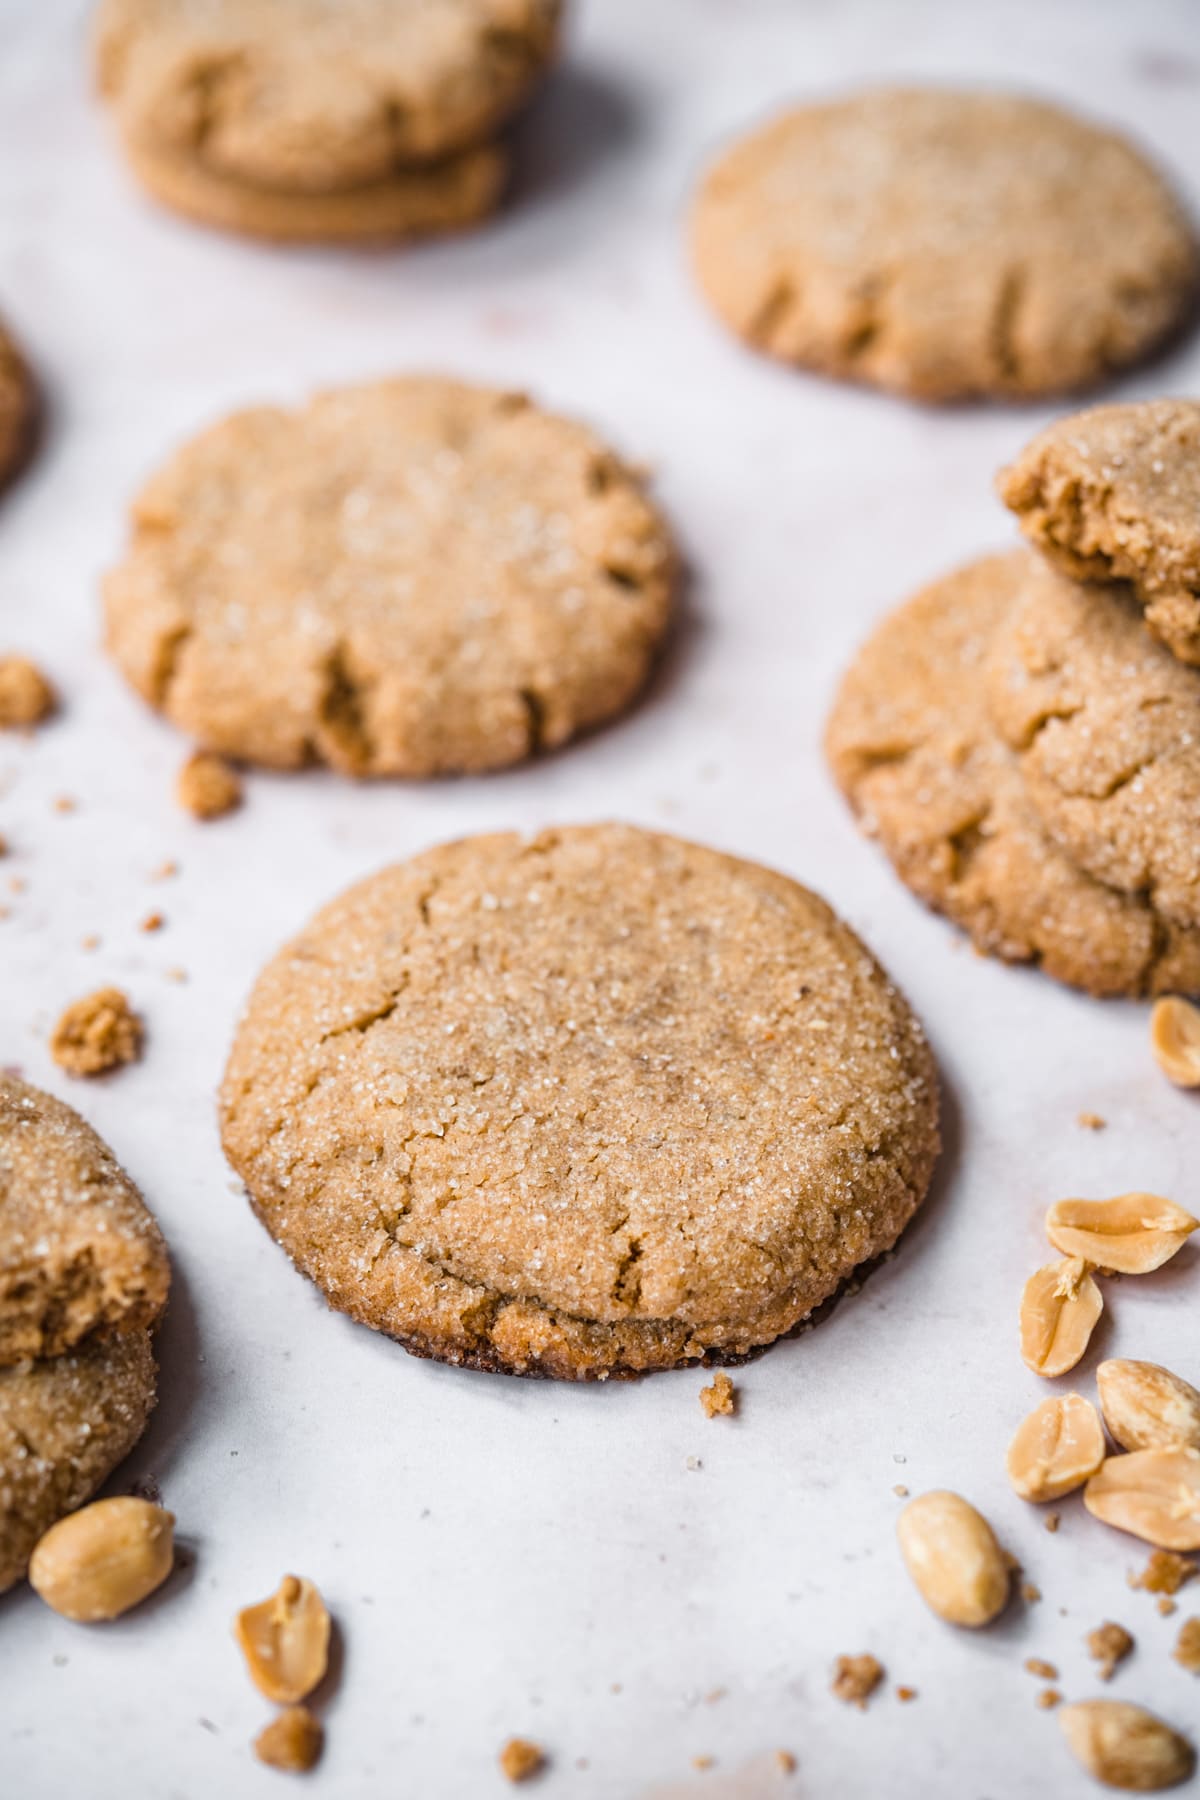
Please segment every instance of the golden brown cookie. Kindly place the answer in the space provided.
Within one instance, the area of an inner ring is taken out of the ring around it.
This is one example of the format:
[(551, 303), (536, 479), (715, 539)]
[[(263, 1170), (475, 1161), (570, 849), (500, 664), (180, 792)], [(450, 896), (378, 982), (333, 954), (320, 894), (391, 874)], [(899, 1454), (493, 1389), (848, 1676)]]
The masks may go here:
[(448, 843), (364, 882), (328, 906), (262, 973), (238, 1031), (221, 1093), (224, 1145), (265, 1225), (335, 1306), (423, 1355), (497, 1371), (580, 1379), (637, 1373), (765, 1345), (808, 1315), (855, 1267), (892, 1245), (926, 1192), (938, 1147), (935, 1069), (919, 1025), (876, 961), (821, 900), (781, 875), (691, 844), (616, 824)]
[(556, 745), (623, 710), (642, 687), (669, 620), (675, 567), (670, 535), (633, 474), (585, 428), (542, 412), (523, 397), (438, 379), (409, 378), (327, 393), (297, 412), (269, 407), (235, 415), (184, 446), (147, 485), (135, 504), (133, 544), (106, 584), (107, 646), (137, 691), (208, 749), (280, 768), (322, 760), (352, 775), (419, 775), (499, 767)]
[(990, 720), (987, 704), (988, 666), (996, 641), (1019, 602), (1037, 559), (1028, 551), (984, 558), (931, 585), (883, 620), (860, 651), (842, 684), (827, 727), (827, 753), (837, 781), (870, 835), (877, 836), (903, 880), (920, 898), (964, 928), (980, 950), (1014, 961), (1034, 961), (1058, 979), (1097, 995), (1200, 991), (1200, 933), (1171, 924), (1142, 896), (1117, 892), (1080, 870), (1052, 841), (1027, 795), (1016, 759)]
[(719, 159), (700, 189), (692, 219), (694, 261), (701, 285), (717, 312), (746, 341), (785, 360), (930, 400), (1059, 392), (1083, 386), (1140, 357), (1177, 324), (1191, 304), (1197, 270), (1197, 249), (1184, 215), (1155, 169), (1123, 139), (1052, 106), (1014, 95), (915, 88), (873, 90), (792, 111), (739, 141)]
[(1186, 928), (1200, 927), (1200, 677), (1143, 630), (1141, 610), (1125, 589), (1085, 587), (1033, 556), (1014, 610), (998, 635), (987, 677), (992, 716), (1016, 754), (1028, 796), (1049, 833), (1079, 866), (1114, 888), (1145, 897), (1161, 917)]
[(383, 244), (458, 231), (490, 215), (500, 200), (508, 175), (508, 153), (495, 146), (480, 146), (436, 164), (398, 170), (376, 182), (341, 191), (295, 192), (257, 187), (216, 175), (194, 156), (133, 144), (126, 145), (129, 163), (145, 189), (165, 206), (201, 224), (279, 243)]
[(93, 1334), (130, 1330), (151, 1324), (163, 1310), (169, 1285), (169, 1264), (162, 1236), (136, 1188), (94, 1131), (69, 1106), (13, 1077), (0, 1072), (0, 1365), (61, 1354)]
[(23, 1577), (35, 1544), (54, 1521), (82, 1505), (139, 1440), (154, 1404), (156, 1371), (150, 1332), (143, 1328), (96, 1340), (68, 1354), (0, 1368), (0, 1593)]
[(1184, 662), (1200, 666), (1200, 401), (1166, 399), (1097, 408), (1061, 419), (1037, 436), (999, 478), (1000, 495), (1018, 518), (1027, 537), (1067, 574), (1085, 582), (1129, 582), (1151, 630)]
[(0, 487), (6, 484), (22, 467), (31, 449), (37, 412), (36, 390), (29, 368), (15, 342), (6, 329), (0, 324)]
[(388, 181), (399, 169), (443, 159), (489, 138), (520, 106), (548, 65), (556, 46), (561, 0), (101, 0), (95, 37), (98, 80), (130, 145), (199, 165), (220, 182), (298, 193), (328, 193)]

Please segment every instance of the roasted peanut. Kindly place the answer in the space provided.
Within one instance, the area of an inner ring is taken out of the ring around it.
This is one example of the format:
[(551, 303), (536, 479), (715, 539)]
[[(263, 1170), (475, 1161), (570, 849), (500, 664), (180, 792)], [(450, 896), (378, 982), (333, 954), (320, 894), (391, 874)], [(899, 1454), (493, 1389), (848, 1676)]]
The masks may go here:
[(1151, 1047), (1159, 1067), (1175, 1085), (1189, 1088), (1200, 1086), (1200, 1008), (1185, 999), (1173, 996), (1159, 999), (1154, 1006), (1151, 1019)]
[(1146, 1274), (1164, 1265), (1200, 1225), (1196, 1219), (1172, 1201), (1157, 1195), (1135, 1192), (1104, 1200), (1066, 1199), (1055, 1203), (1047, 1213), (1046, 1226), (1049, 1242), (1064, 1255), (1084, 1258), (1095, 1267), (1127, 1274)]
[(1022, 1359), (1033, 1372), (1048, 1377), (1064, 1374), (1077, 1364), (1086, 1351), (1093, 1330), (1103, 1310), (1103, 1298), (1084, 1258), (1075, 1257), (1042, 1267), (1029, 1278), (1022, 1293), (1020, 1312), (1020, 1344)]
[(988, 1523), (977, 1510), (957, 1494), (939, 1489), (910, 1501), (899, 1516), (897, 1530), (901, 1551), (912, 1579), (929, 1607), (946, 1621), (960, 1626), (979, 1627), (996, 1617), (1008, 1602), (1011, 1584), (1011, 1568)]
[(1187, 1780), (1195, 1766), (1195, 1754), (1189, 1743), (1166, 1723), (1141, 1707), (1115, 1700), (1098, 1699), (1061, 1707), (1057, 1713), (1068, 1746), (1082, 1766), (1100, 1782), (1125, 1791), (1155, 1792)]
[(1084, 1488), (1084, 1501), (1088, 1510), (1097, 1518), (1163, 1549), (1184, 1552), (1200, 1549), (1200, 1451), (1187, 1448), (1145, 1450), (1109, 1457)]
[(1076, 1393), (1046, 1399), (1019, 1425), (1007, 1452), (1006, 1467), (1013, 1489), (1024, 1499), (1042, 1503), (1057, 1499), (1079, 1487), (1099, 1469), (1105, 1457), (1105, 1441), (1099, 1418), (1091, 1403)]
[(38, 1541), (29, 1564), (29, 1582), (51, 1609), (79, 1623), (111, 1620), (130, 1610), (161, 1585), (173, 1567), (173, 1515), (159, 1506), (131, 1495), (97, 1501), (58, 1521)]
[(319, 1592), (311, 1582), (286, 1574), (274, 1596), (239, 1612), (235, 1621), (235, 1633), (256, 1686), (269, 1699), (285, 1704), (297, 1704), (314, 1690), (326, 1674), (331, 1626), (330, 1617)]
[(303, 1705), (293, 1705), (287, 1707), (262, 1730), (254, 1742), (254, 1751), (259, 1760), (270, 1766), (286, 1772), (306, 1772), (315, 1766), (320, 1757), (324, 1741), (324, 1732), (320, 1721)]
[(1104, 1420), (1113, 1438), (1122, 1448), (1131, 1451), (1186, 1446), (1200, 1450), (1200, 1391), (1159, 1365), (1143, 1361), (1116, 1359), (1101, 1363), (1096, 1374)]

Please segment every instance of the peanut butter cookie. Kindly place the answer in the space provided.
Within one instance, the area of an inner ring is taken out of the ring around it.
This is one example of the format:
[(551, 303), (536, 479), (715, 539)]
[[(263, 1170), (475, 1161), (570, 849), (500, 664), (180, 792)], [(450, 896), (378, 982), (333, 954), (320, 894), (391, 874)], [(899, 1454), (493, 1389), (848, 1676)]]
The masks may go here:
[(988, 672), (988, 694), (994, 719), (1016, 754), (1028, 796), (1049, 833), (1079, 866), (1114, 888), (1145, 897), (1163, 919), (1191, 929), (1200, 926), (1200, 678), (1143, 629), (1141, 612), (1126, 589), (1084, 587), (1035, 557), (1030, 560), (1014, 610), (999, 632)]
[(69, 1106), (11, 1076), (0, 1074), (0, 1365), (62, 1354), (94, 1334), (146, 1327), (160, 1315), (169, 1289), (169, 1265), (162, 1236), (136, 1188), (94, 1131)]
[(1122, 138), (1048, 105), (1014, 95), (914, 88), (870, 91), (792, 111), (739, 141), (719, 159), (702, 186), (693, 214), (693, 248), (699, 282), (718, 313), (747, 342), (787, 361), (931, 400), (1031, 395), (1079, 388), (1142, 356), (1180, 321), (1190, 304), (1197, 274), (1197, 251), (1186, 219), (1157, 172)]
[(779, 874), (678, 840), (614, 824), (449, 843), (365, 881), (331, 904), (264, 970), (239, 1028), (221, 1092), (224, 1145), (265, 1225), (334, 1306), (420, 1354), (491, 1370), (574, 1379), (633, 1374), (766, 1345), (808, 1315), (855, 1267), (892, 1245), (926, 1192), (938, 1147), (935, 1067), (916, 1019), (871, 955), (820, 899)]
[(1052, 840), (1028, 796), (1015, 758), (988, 713), (989, 660), (999, 635), (1018, 606), (1038, 559), (1022, 551), (983, 559), (931, 585), (885, 619), (860, 651), (842, 685), (827, 727), (827, 750), (835, 777), (869, 834), (878, 837), (902, 879), (921, 899), (965, 928), (979, 949), (1009, 960), (1036, 962), (1058, 979), (1097, 995), (1200, 991), (1200, 932), (1173, 924), (1142, 895), (1118, 892), (1081, 870)]
[(1059, 420), (1036, 437), (999, 479), (999, 491), (1032, 542), (1065, 573), (1085, 582), (1128, 582), (1145, 612), (1146, 625), (1184, 662), (1200, 666), (1200, 401), (1168, 399), (1097, 408)]
[(350, 775), (418, 775), (497, 768), (562, 742), (628, 707), (642, 686), (669, 621), (675, 566), (669, 533), (635, 477), (587, 429), (541, 411), (522, 396), (437, 379), (409, 378), (327, 393), (297, 412), (268, 407), (235, 415), (184, 446), (147, 485), (135, 504), (132, 546), (106, 584), (107, 646), (137, 691), (208, 749), (283, 769), (319, 759)]
[(28, 366), (16, 344), (6, 329), (0, 323), (0, 487), (4, 486), (20, 469), (28, 456), (33, 439), (37, 407), (35, 388)]
[(98, 82), (116, 111), (123, 138), (146, 153), (180, 157), (219, 181), (267, 191), (320, 194), (384, 183), (402, 169), (443, 159), (490, 138), (520, 106), (551, 60), (556, 46), (561, 0), (102, 0), (95, 37)]

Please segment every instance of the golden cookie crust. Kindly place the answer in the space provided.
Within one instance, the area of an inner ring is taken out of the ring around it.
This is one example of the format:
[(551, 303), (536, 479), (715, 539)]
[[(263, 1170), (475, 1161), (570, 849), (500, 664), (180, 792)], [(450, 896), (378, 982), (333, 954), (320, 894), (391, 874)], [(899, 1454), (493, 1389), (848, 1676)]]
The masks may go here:
[(139, 1193), (100, 1138), (70, 1107), (16, 1078), (0, 1073), (0, 1366), (59, 1354), (80, 1345), (89, 1336), (144, 1328), (155, 1321), (166, 1303), (170, 1267), (163, 1238)]
[(982, 559), (931, 585), (886, 617), (864, 645), (844, 679), (827, 726), (826, 749), (835, 778), (868, 833), (878, 838), (906, 886), (967, 931), (979, 950), (1011, 961), (1036, 963), (1057, 979), (1097, 996), (1200, 991), (1200, 933), (1170, 923), (1143, 896), (1117, 892), (1078, 868), (1052, 840), (1027, 794), (1015, 756), (1006, 746), (988, 713), (989, 658), (1037, 563), (1031, 552), (1023, 551)]
[(479, 146), (435, 164), (400, 170), (378, 181), (342, 191), (306, 193), (256, 187), (214, 174), (193, 156), (130, 143), (125, 148), (131, 168), (147, 193), (171, 210), (199, 224), (269, 242), (291, 244), (383, 245), (457, 232), (493, 214), (504, 191), (509, 173), (509, 154), (498, 146)]
[(135, 689), (207, 749), (283, 769), (319, 760), (351, 775), (422, 775), (498, 768), (554, 746), (624, 710), (642, 687), (669, 622), (676, 562), (667, 528), (633, 476), (589, 430), (536, 409), (525, 397), (434, 378), (408, 378), (322, 394), (298, 412), (268, 407), (235, 415), (186, 445), (150, 480), (135, 503), (132, 543), (105, 588), (108, 648)]
[(1145, 612), (1146, 625), (1185, 663), (1200, 666), (1200, 401), (1165, 399), (1095, 408), (1060, 420), (1038, 435), (999, 477), (999, 492), (1032, 543), (1066, 574), (1084, 582), (1128, 582)]
[(988, 671), (987, 692), (994, 720), (1017, 755), (1027, 793), (1049, 833), (1077, 864), (1114, 888), (1145, 896), (1162, 917), (1188, 928), (1200, 927), (1200, 678), (1144, 630), (1141, 611), (1125, 589), (1084, 587), (1036, 557), (1032, 559), (1017, 604), (998, 635)]
[(0, 1593), (22, 1579), (37, 1541), (56, 1520), (84, 1504), (139, 1440), (154, 1404), (156, 1371), (150, 1331), (136, 1328), (108, 1338), (94, 1340), (79, 1350), (42, 1360), (0, 1367)]
[(4, 326), (0, 323), (0, 487), (6, 485), (25, 463), (31, 449), (37, 413), (36, 391), (31, 373), (16, 343)]
[(1142, 356), (1180, 321), (1194, 296), (1198, 255), (1188, 222), (1159, 174), (1126, 140), (1051, 106), (1018, 95), (916, 88), (871, 90), (792, 111), (738, 141), (716, 163), (699, 190), (691, 219), (695, 269), (708, 300), (739, 337), (786, 361), (938, 402), (978, 396), (1023, 396), (1077, 389)]
[(95, 35), (97, 81), (115, 109), (123, 137), (146, 152), (187, 158), (223, 182), (303, 193), (329, 193), (384, 181), (401, 169), (443, 159), (488, 139), (521, 105), (554, 56), (561, 10), (560, 0), (102, 0)]
[(692, 844), (618, 824), (448, 843), (365, 881), (329, 905), (262, 973), (237, 1033), (220, 1096), (224, 1147), (265, 1225), (335, 1307), (425, 1356), (502, 1372), (581, 1379), (654, 1370), (765, 1345), (805, 1317), (858, 1266), (892, 1245), (926, 1192), (938, 1147), (936, 1072), (918, 1022), (869, 952), (821, 900), (781, 875)]

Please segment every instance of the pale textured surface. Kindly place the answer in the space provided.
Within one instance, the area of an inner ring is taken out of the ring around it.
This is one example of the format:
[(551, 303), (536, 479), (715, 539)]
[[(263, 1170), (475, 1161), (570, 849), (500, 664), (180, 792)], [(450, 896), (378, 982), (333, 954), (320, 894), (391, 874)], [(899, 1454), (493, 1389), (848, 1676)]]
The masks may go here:
[(541, 411), (519, 395), (434, 379), (410, 378), (328, 393), (299, 413), (265, 408), (233, 416), (186, 445), (143, 488), (134, 505), (132, 547), (106, 583), (107, 642), (113, 656), (142, 695), (207, 748), (280, 768), (320, 759), (351, 775), (428, 774), (499, 767), (554, 746), (622, 709), (640, 689), (668, 622), (674, 557), (665, 527), (633, 477), (590, 431)]
[(264, 971), (240, 1027), (222, 1091), (224, 1143), (267, 1226), (337, 1307), (429, 1356), (526, 1373), (579, 1378), (673, 1366), (717, 1349), (741, 1354), (790, 1330), (862, 1263), (890, 1248), (926, 1192), (937, 1148), (935, 1071), (918, 1025), (873, 958), (817, 897), (772, 872), (669, 838), (614, 825), (460, 841), (369, 879), (329, 906)]
[(987, 718), (988, 669), (997, 641), (1037, 572), (1031, 552), (1020, 551), (974, 563), (932, 585), (889, 615), (859, 651), (839, 691), (828, 725), (827, 747), (833, 771), (869, 835), (877, 836), (903, 879), (921, 898), (965, 927), (981, 950), (1009, 959), (1037, 961), (1050, 975), (1097, 995), (1200, 990), (1200, 931), (1176, 926), (1144, 899), (1116, 892), (1077, 868), (1045, 832), (1025, 790), (1017, 762)]
[(1200, 674), (1180, 662), (1145, 631), (1140, 611), (1124, 590), (1091, 589), (1061, 575), (1039, 558), (1030, 558), (1016, 606), (999, 632), (987, 672), (987, 693), (993, 717), (1018, 759), (1028, 798), (1051, 835), (1079, 866), (1115, 888), (1144, 899), (1166, 920), (1189, 929), (1200, 926)]
[[(856, 829), (821, 757), (820, 734), (836, 683), (875, 620), (901, 596), (1016, 533), (991, 485), (1053, 409), (924, 411), (748, 356), (695, 296), (680, 250), (680, 209), (699, 168), (749, 119), (868, 80), (996, 81), (1056, 94), (1144, 141), (1194, 196), (1200, 164), (1200, 72), (1193, 0), (891, 0), (822, 7), (766, 0), (581, 0), (571, 52), (531, 116), (512, 205), (487, 231), (388, 258), (274, 252), (186, 226), (139, 200), (84, 89), (82, 4), (0, 0), (0, 302), (60, 400), (44, 451), (0, 507), (0, 595), (9, 646), (36, 657), (64, 691), (62, 714), (35, 738), (0, 737), (0, 905), (0, 1060), (81, 1105), (152, 1202), (170, 1241), (176, 1288), (158, 1342), (161, 1401), (112, 1492), (155, 1475), (197, 1566), (109, 1632), (70, 1626), (20, 1587), (0, 1605), (0, 1786), (55, 1800), (475, 1800), (1047, 1800), (1098, 1800), (1020, 1664), (1030, 1655), (1055, 1661), (1069, 1696), (1103, 1691), (1081, 1637), (1104, 1618), (1124, 1622), (1139, 1646), (1112, 1686), (1182, 1726), (1196, 1719), (1197, 1680), (1171, 1659), (1175, 1620), (1125, 1582), (1148, 1554), (1065, 1499), (1057, 1535), (1009, 1489), (1003, 1448), (1047, 1387), (1019, 1362), (1015, 1314), (1023, 1280), (1047, 1257), (1043, 1215), (1055, 1197), (1146, 1188), (1196, 1205), (1196, 1097), (1171, 1087), (1149, 1054), (1145, 1006), (1097, 1001), (989, 958), (904, 892), (885, 856)], [(738, 1416), (705, 1419), (699, 1369), (607, 1385), (505, 1380), (419, 1360), (326, 1309), (231, 1189), (211, 1106), (236, 1016), (265, 960), (350, 883), (454, 836), (616, 815), (772, 865), (823, 894), (877, 952), (926, 1023), (946, 1082), (946, 1147), (932, 1193), (887, 1261), (815, 1328), (736, 1371)], [(404, 784), (250, 775), (244, 809), (211, 825), (190, 821), (172, 794), (182, 739), (130, 693), (99, 651), (98, 577), (121, 553), (127, 500), (170, 445), (252, 401), (300, 402), (314, 389), (425, 367), (533, 392), (651, 466), (693, 573), (679, 647), (626, 721), (562, 753), (484, 780)], [(346, 1656), (319, 1770), (295, 1786), (250, 1752), (270, 1710), (248, 1680), (229, 1624), (291, 1568), (318, 1581), (343, 1628)], [(894, 1549), (896, 1485), (958, 1488), (984, 1512), (1046, 1597), (967, 1639), (929, 1615)], [(1077, 1384), (1087, 1393), (1099, 1355), (1149, 1358), (1196, 1378), (1197, 1251), (1190, 1248), (1154, 1276), (1122, 1284)], [(82, 1093), (51, 1064), (44, 1037), (67, 1000), (112, 981), (147, 1015), (146, 1059)], [(871, 1651), (890, 1673), (866, 1717), (827, 1693), (835, 1656)], [(1200, 339), (1121, 387), (1110, 398), (1200, 391)], [(495, 1755), (516, 1734), (546, 1745), (554, 1765), (528, 1789), (508, 1789)], [(157, 935), (135, 929), (152, 905), (168, 916)], [(776, 1746), (798, 1758), (790, 1783), (773, 1765)], [(147, 880), (168, 856), (181, 864), (174, 881)]]
[(1097, 408), (1062, 419), (1037, 436), (999, 477), (999, 491), (1032, 542), (1068, 574), (1085, 582), (1128, 582), (1145, 608), (1146, 622), (1183, 662), (1200, 665), (1200, 402), (1166, 399)]
[(710, 300), (735, 331), (780, 358), (931, 399), (1058, 392), (1082, 386), (1144, 354), (1181, 316), (1196, 278), (1196, 251), (1185, 218), (1159, 176), (1131, 146), (1104, 128), (1018, 95), (912, 89), (871, 89), (833, 102), (792, 111), (734, 144), (709, 172), (695, 202), (691, 233), (697, 274)]
[(477, 142), (501, 125), (525, 97), (553, 53), (560, 0), (102, 0), (96, 24), (96, 74), (131, 141), (187, 153), (224, 178), (267, 188), (319, 192), (380, 180), (402, 165), (439, 158)]
[(163, 1309), (170, 1280), (163, 1238), (136, 1189), (108, 1149), (79, 1115), (53, 1097), (0, 1072), (0, 1365), (71, 1349), (93, 1331), (127, 1330), (150, 1324)]

